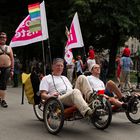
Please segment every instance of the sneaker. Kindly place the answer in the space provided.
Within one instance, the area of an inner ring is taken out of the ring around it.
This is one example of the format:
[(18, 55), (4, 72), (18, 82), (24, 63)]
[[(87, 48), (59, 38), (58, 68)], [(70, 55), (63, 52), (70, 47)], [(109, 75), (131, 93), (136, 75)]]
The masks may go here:
[(89, 117), (93, 115), (94, 111), (93, 113), (92, 109), (91, 109), (87, 110), (87, 112), (85, 113), (85, 117)]
[(2, 100), (1, 102), (1, 106), (5, 108), (9, 107), (8, 106), (5, 100)]
[(129, 96), (124, 96), (120, 99), (118, 100), (125, 103), (129, 101)]
[(122, 107), (124, 110), (128, 110), (128, 104), (127, 103), (124, 103), (123, 102)]

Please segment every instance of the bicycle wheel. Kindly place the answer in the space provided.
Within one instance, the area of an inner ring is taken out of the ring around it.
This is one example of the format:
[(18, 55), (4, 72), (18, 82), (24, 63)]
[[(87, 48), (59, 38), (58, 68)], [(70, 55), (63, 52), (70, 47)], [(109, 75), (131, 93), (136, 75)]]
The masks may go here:
[(64, 121), (64, 108), (62, 103), (56, 98), (53, 97), (49, 99), (45, 102), (44, 108), (43, 115), (45, 126), (49, 133), (53, 134), (57, 134), (61, 129), (63, 127)]
[(91, 118), (91, 121), (95, 127), (102, 130), (108, 128), (109, 124), (110, 125), (112, 118), (112, 111), (110, 102), (105, 98), (104, 97), (101, 97), (97, 98), (97, 99), (93, 101), (93, 105), (95, 109), (94, 113)]
[(129, 120), (133, 123), (137, 123), (135, 124), (140, 123), (140, 99), (138, 97), (134, 96), (132, 97), (131, 97), (128, 103), (129, 106), (127, 112), (126, 110), (126, 115), (128, 119)]
[(40, 121), (41, 121), (45, 120), (43, 118), (43, 104), (42, 103), (35, 105), (34, 103), (33, 108), (33, 109), (36, 116)]

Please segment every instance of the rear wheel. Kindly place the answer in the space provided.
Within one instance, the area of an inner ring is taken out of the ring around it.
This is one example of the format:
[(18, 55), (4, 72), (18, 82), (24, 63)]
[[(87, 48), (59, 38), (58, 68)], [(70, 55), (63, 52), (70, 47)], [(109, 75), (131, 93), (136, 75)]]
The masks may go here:
[(95, 109), (93, 116), (91, 117), (91, 121), (95, 127), (102, 130), (108, 128), (109, 124), (110, 125), (112, 118), (112, 111), (110, 102), (105, 98), (103, 97), (99, 97), (93, 101), (93, 105)]
[(133, 123), (137, 123), (135, 124), (140, 123), (140, 99), (138, 97), (134, 96), (130, 98), (129, 103), (128, 101), (129, 107), (127, 111), (126, 110), (126, 115), (129, 120)]
[(62, 129), (64, 122), (64, 108), (62, 103), (57, 99), (53, 97), (49, 99), (45, 102), (44, 108), (43, 115), (45, 126), (49, 133), (50, 132), (52, 134), (56, 134)]

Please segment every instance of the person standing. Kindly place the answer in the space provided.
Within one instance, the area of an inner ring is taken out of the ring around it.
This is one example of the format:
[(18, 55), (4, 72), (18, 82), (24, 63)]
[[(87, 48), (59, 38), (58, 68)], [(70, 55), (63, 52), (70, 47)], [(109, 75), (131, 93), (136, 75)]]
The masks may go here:
[(78, 55), (77, 58), (78, 60), (76, 62), (76, 72), (77, 78), (80, 74), (81, 76), (83, 72), (83, 62), (80, 55)]
[(93, 46), (91, 46), (90, 45), (88, 54), (87, 63), (88, 70), (90, 73), (91, 69), (91, 66), (94, 64), (96, 64), (95, 57), (95, 53), (93, 49)]
[(14, 61), (13, 52), (11, 47), (6, 45), (7, 37), (6, 33), (2, 32), (0, 32), (0, 102), (1, 106), (5, 108), (8, 107), (8, 106), (5, 100), (6, 93), (5, 91), (7, 87), (7, 82), (10, 76), (12, 77), (13, 76), (14, 66)]
[(130, 57), (131, 53), (131, 52), (128, 45), (126, 43), (124, 46), (125, 48), (123, 50), (123, 55), (127, 57)]
[(117, 65), (116, 70), (116, 76), (118, 83), (118, 87), (120, 87), (120, 78), (121, 68), (120, 61), (121, 59), (120, 54), (118, 54), (115, 61), (116, 63), (116, 67)]
[(73, 75), (75, 64), (75, 60), (74, 59), (70, 62), (72, 63), (67, 63), (67, 77), (70, 81), (72, 84), (73, 80)]
[(132, 87), (130, 81), (130, 70), (133, 65), (133, 62), (130, 56), (130, 55), (129, 51), (123, 51), (123, 55), (122, 55), (120, 63), (121, 67), (121, 71), (120, 82), (121, 88), (123, 91), (123, 88), (126, 88), (127, 84), (130, 90)]
[(20, 61), (17, 57), (15, 53), (14, 55), (14, 69), (13, 82), (13, 87), (18, 87), (19, 81), (20, 67)]

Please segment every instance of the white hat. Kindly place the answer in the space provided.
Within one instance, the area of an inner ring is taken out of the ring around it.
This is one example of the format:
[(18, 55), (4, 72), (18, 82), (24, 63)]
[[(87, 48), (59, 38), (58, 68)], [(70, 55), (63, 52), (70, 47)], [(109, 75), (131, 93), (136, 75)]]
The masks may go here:
[(96, 64), (97, 63), (94, 63), (90, 66), (89, 71), (91, 72), (93, 68)]

